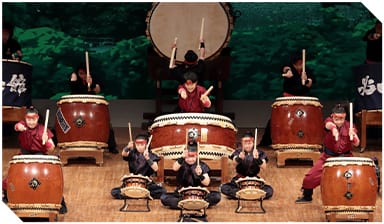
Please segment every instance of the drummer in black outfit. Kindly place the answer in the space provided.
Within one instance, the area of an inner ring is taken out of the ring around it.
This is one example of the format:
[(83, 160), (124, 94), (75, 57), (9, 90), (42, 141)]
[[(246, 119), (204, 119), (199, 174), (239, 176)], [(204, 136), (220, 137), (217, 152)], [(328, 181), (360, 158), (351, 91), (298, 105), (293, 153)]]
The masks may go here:
[[(178, 191), (183, 188), (192, 187), (206, 187), (210, 184), (210, 180), (209, 173), (210, 169), (207, 164), (200, 160), (198, 166), (197, 161), (197, 142), (189, 142), (188, 145), (188, 149), (184, 151), (182, 157), (178, 158), (173, 165), (173, 170), (177, 172), (176, 177), (176, 181), (178, 185), (174, 192), (168, 193), (163, 194), (160, 199), (163, 205), (168, 207), (172, 209), (178, 209), (178, 204), (182, 199), (182, 195)], [(220, 201), (221, 197), (220, 193), (217, 191), (210, 191), (205, 199), (209, 203), (209, 207), (215, 205)]]
[[(179, 83), (180, 84), (184, 84), (185, 79), (184, 81), (183, 75), (187, 72), (193, 72), (197, 74), (198, 78), (198, 84), (202, 84), (205, 66), (205, 44), (203, 39), (201, 39), (200, 42), (199, 55), (196, 54), (193, 50), (189, 50), (185, 53), (184, 58), (185, 59), (183, 63), (179, 65), (176, 65), (176, 61), (174, 59), (174, 63), (170, 69), (170, 73)], [(176, 47), (175, 43), (172, 48)]]
[[(153, 175), (158, 169), (158, 164), (157, 164), (160, 159), (157, 155), (151, 152), (150, 149), (146, 152), (145, 149), (147, 146), (148, 140), (147, 135), (141, 135), (136, 136), (134, 144), (131, 140), (123, 150), (122, 153), (123, 160), (128, 161), (129, 170), (130, 174), (139, 175), (149, 177)], [(162, 194), (166, 193), (166, 190), (152, 181), (148, 184), (147, 188), (150, 192), (151, 197), (155, 199), (159, 199)], [(116, 187), (111, 190), (111, 194), (114, 198), (119, 199), (128, 198), (121, 193), (121, 188), (124, 187), (124, 183), (121, 187)]]
[(3, 51), (2, 56), (3, 59), (9, 59), (13, 60), (17, 59), (17, 60), (21, 61), (23, 56), (22, 52), (21, 47), (18, 41), (13, 38), (14, 28), (15, 27), (11, 24), (6, 22), (3, 23), (2, 32), (2, 39), (3, 39), (2, 43), (2, 47)]
[[(71, 74), (70, 82), (71, 94), (97, 94), (101, 92), (101, 88), (99, 84), (94, 81), (91, 75), (90, 74), (87, 78), (86, 70), (86, 66), (82, 64), (81, 64), (77, 67), (76, 71)], [(110, 127), (108, 143), (109, 152), (110, 152), (117, 155), (118, 151), (116, 148), (116, 143), (113, 129)]]
[[(292, 55), (290, 64), (283, 66), (282, 70), (283, 74), (282, 75), (284, 79), (283, 84), (283, 97), (302, 96), (310, 96), (310, 89), (315, 81), (314, 77), (311, 72), (307, 72), (308, 68), (303, 71), (303, 67), (302, 52), (297, 52)], [(265, 131), (261, 140), (258, 146), (268, 146), (272, 143), (270, 125), (270, 121), (269, 119), (266, 127)]]
[[(254, 135), (250, 132), (246, 132), (241, 139), (241, 143), (242, 147), (235, 150), (228, 158), (232, 159), (236, 167), (236, 176), (232, 178), (231, 182), (223, 184), (220, 188), (222, 193), (227, 196), (231, 199), (237, 199), (236, 194), (240, 189), (236, 182), (240, 178), (251, 177), (255, 177), (260, 178), (258, 175), (261, 170), (265, 170), (268, 159), (266, 154), (262, 151), (254, 147)], [(265, 184), (262, 188), (266, 193), (265, 199), (269, 199), (273, 194), (273, 188), (269, 185)]]

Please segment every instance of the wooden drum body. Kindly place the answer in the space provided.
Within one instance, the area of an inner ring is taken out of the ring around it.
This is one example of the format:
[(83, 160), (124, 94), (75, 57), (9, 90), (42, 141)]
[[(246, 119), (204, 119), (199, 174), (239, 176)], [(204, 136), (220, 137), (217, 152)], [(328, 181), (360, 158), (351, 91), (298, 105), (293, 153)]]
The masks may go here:
[(376, 194), (378, 185), (374, 162), (370, 158), (356, 157), (338, 157), (334, 158), (329, 158), (324, 162), (323, 171), (321, 179), (321, 194), (324, 208), (326, 213), (346, 213), (373, 212), (376, 204)]
[(146, 21), (147, 25), (146, 35), (151, 41), (156, 52), (161, 56), (169, 59), (171, 56), (171, 45), (176, 37), (178, 38), (176, 59), (179, 63), (184, 61), (184, 54), (191, 49), (198, 49), (202, 23), (202, 18), (204, 18), (203, 32), (203, 36), (205, 43), (205, 58), (208, 60), (219, 54), (221, 50), (228, 44), (233, 27), (233, 20), (229, 10), (229, 6), (225, 3), (204, 2), (192, 3), (175, 3), (177, 2), (165, 3), (154, 3), (152, 8), (148, 13)]
[(322, 147), (323, 135), (323, 126), (322, 106), (316, 97), (278, 97), (272, 106), (271, 125), (272, 148), (284, 150), (287, 149), (318, 149)]
[(8, 182), (7, 187), (8, 205), (12, 210), (19, 211), (37, 210), (44, 211), (60, 210), (63, 193), (63, 174), (60, 160), (57, 156), (39, 155), (18, 155), (13, 157), (10, 163), (10, 167), (8, 173)]
[(58, 142), (58, 146), (63, 148), (91, 146), (92, 147), (106, 147), (108, 141), (110, 126), (110, 121), (108, 103), (103, 96), (93, 95), (68, 95), (62, 97), (58, 103), (58, 109), (56, 113), (56, 121), (55, 126)]
[(227, 117), (219, 115), (206, 113), (176, 113), (174, 114), (163, 115), (155, 118), (154, 122), (149, 129), (152, 135), (151, 147), (153, 152), (164, 157), (164, 158), (173, 159), (179, 158), (182, 154), (186, 143), (186, 135), (189, 130), (194, 128), (200, 133), (200, 143), (199, 154), (200, 158), (213, 159), (221, 159), (222, 156), (229, 155), (233, 152), (235, 145), (237, 129), (234, 126), (231, 120)]
[(182, 196), (182, 200), (178, 203), (178, 207), (189, 210), (196, 210), (203, 209), (208, 207), (209, 203), (204, 200), (205, 198), (209, 193), (209, 192), (206, 188), (200, 187), (189, 187), (185, 188), (180, 188), (179, 192)]

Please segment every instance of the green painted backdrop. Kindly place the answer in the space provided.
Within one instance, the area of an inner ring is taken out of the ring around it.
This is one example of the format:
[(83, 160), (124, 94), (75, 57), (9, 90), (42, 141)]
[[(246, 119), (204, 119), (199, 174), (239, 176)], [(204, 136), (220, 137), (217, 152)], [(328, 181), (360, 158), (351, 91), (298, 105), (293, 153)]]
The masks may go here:
[[(307, 49), (307, 67), (312, 69), (317, 81), (311, 92), (323, 100), (345, 100), (353, 98), (353, 78), (352, 67), (363, 63), (365, 56), (365, 44), (362, 40), (365, 31), (373, 26), (376, 18), (360, 3), (231, 3), (234, 19), (234, 28), (229, 45), (232, 59), (230, 78), (224, 82), (226, 99), (270, 100), (281, 95), (282, 81), (280, 68), (284, 62), (288, 61), (292, 52), (303, 48)], [(46, 98), (57, 99), (68, 92), (69, 87), (67, 83), (70, 73), (79, 61), (84, 61), (84, 50), (89, 50), (92, 63), (92, 73), (104, 84), (102, 93), (110, 99), (154, 99), (154, 82), (147, 73), (147, 48), (152, 46), (145, 34), (147, 13), (152, 9), (152, 3), (46, 3), (3, 3), (3, 19), (16, 24), (15, 36), (23, 47), (24, 56), (23, 60), (34, 65), (32, 98)]]

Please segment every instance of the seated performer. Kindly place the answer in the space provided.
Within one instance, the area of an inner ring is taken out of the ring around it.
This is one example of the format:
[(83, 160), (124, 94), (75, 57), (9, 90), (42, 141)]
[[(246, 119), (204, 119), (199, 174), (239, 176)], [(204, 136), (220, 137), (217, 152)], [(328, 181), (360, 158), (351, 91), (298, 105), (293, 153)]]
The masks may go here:
[(197, 84), (198, 78), (195, 72), (187, 71), (183, 76), (184, 80), (184, 84), (178, 86), (178, 90), (179, 98), (178, 104), (182, 112), (195, 112), (199, 113), (204, 111), (205, 108), (209, 108), (211, 106), (211, 102), (208, 96), (205, 94), (206, 90), (204, 87)]
[[(135, 143), (132, 141), (129, 142), (127, 146), (125, 146), (121, 154), (123, 158), (123, 160), (128, 161), (129, 170), (130, 174), (147, 176), (148, 177), (158, 170), (158, 166), (157, 162), (161, 159), (157, 155), (151, 152), (150, 150), (146, 151), (147, 144), (148, 142), (147, 135), (138, 135), (135, 139)], [(155, 199), (159, 199), (162, 194), (166, 192), (166, 190), (152, 181), (147, 186), (148, 191), (150, 191), (151, 197)], [(121, 188), (124, 187), (124, 183), (121, 187), (116, 187), (111, 190), (111, 194), (114, 198), (119, 199), (129, 198), (121, 193)]]
[[(254, 135), (250, 132), (246, 132), (241, 139), (241, 148), (235, 150), (228, 158), (232, 159), (236, 167), (237, 175), (232, 178), (231, 182), (222, 184), (220, 188), (222, 193), (227, 196), (231, 199), (237, 199), (236, 194), (240, 189), (236, 183), (239, 178), (251, 177), (255, 177), (260, 178), (258, 175), (261, 170), (266, 170), (266, 164), (268, 160), (267, 155), (262, 151), (254, 148)], [(273, 188), (269, 185), (265, 184), (262, 189), (267, 193), (264, 199), (269, 199), (273, 194)]]
[[(184, 150), (182, 157), (178, 158), (173, 165), (173, 171), (177, 172), (176, 177), (176, 181), (178, 185), (174, 192), (168, 193), (163, 194), (160, 199), (163, 205), (168, 207), (172, 209), (178, 209), (178, 204), (182, 199), (182, 195), (178, 191), (184, 187), (207, 187), (210, 183), (210, 179), (209, 174), (210, 168), (203, 161), (199, 161), (199, 166), (197, 163), (197, 143), (188, 144), (187, 150)], [(216, 205), (220, 201), (221, 197), (220, 193), (217, 191), (211, 191), (207, 195), (205, 199), (209, 204), (209, 206)]]
[[(44, 133), (44, 125), (39, 124), (39, 113), (37, 109), (32, 106), (26, 110), (25, 119), (20, 121), (14, 125), (14, 130), (20, 132), (18, 139), (21, 148), (20, 155), (46, 155), (50, 152), (54, 152), (55, 146), (52, 139), (53, 135), (51, 131), (47, 127), (47, 131), (48, 132)], [(62, 214), (66, 213), (67, 209), (66, 204), (63, 196), (61, 204), (62, 206), (59, 211)], [(5, 178), (3, 181), (3, 201), (7, 201), (6, 188), (7, 184)]]
[[(329, 117), (325, 119), (324, 124), (325, 128), (324, 139), (324, 145), (325, 147), (322, 153), (320, 158), (309, 171), (305, 176), (303, 180), (302, 186), (303, 196), (297, 199), (295, 203), (310, 203), (312, 200), (313, 189), (320, 185), (323, 168), (323, 165), (327, 158), (334, 157), (352, 157), (352, 146), (357, 147), (360, 143), (355, 127), (350, 130), (350, 124), (345, 119), (346, 115), (346, 111), (344, 107), (339, 104), (332, 109), (332, 113)], [(349, 140), (351, 135), (353, 136), (353, 140)]]

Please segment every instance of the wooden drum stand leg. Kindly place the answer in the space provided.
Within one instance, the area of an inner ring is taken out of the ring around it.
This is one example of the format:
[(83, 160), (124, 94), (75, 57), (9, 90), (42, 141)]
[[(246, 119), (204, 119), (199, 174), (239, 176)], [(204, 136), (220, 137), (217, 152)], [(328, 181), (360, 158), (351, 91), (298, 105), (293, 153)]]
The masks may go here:
[(326, 213), (326, 218), (328, 222), (347, 221), (365, 221), (372, 222), (373, 220), (373, 212), (359, 213), (337, 213), (333, 212), (331, 213)]
[(49, 222), (54, 222), (58, 221), (58, 212), (56, 211), (46, 211), (42, 212), (40, 211), (36, 212), (30, 211), (14, 211), (15, 214), (20, 218), (48, 218), (49, 220)]
[(103, 162), (103, 155), (104, 149), (99, 149), (88, 147), (80, 148), (72, 147), (74, 148), (60, 149), (60, 158), (63, 165), (65, 165), (68, 163), (68, 159), (70, 158), (81, 157), (90, 157), (95, 158), (96, 162), (97, 165), (102, 166)]

